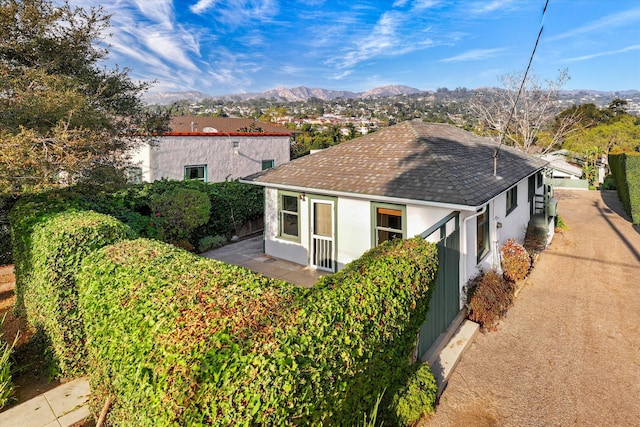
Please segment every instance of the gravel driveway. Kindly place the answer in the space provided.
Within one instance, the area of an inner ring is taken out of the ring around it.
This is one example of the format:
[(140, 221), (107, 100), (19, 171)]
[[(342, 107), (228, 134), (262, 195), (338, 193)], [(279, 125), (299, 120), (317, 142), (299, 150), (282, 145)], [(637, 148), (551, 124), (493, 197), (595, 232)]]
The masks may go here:
[(425, 425), (435, 426), (640, 426), (640, 229), (633, 226), (623, 213), (616, 193), (607, 192), (556, 190), (559, 213), (570, 229), (555, 236), (550, 246), (542, 253), (531, 274), (527, 279), (514, 305), (496, 332), (481, 334), (464, 355), (441, 397), (436, 413)]

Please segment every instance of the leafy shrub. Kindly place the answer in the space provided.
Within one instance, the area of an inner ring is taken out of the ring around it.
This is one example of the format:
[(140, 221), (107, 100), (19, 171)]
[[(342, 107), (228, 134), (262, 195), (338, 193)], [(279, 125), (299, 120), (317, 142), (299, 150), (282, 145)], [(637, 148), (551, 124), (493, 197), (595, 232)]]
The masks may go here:
[(503, 274), (506, 279), (513, 282), (524, 279), (528, 274), (531, 267), (531, 257), (523, 246), (516, 242), (515, 239), (508, 239), (502, 246), (500, 250), (501, 254), (501, 265), (503, 270)]
[(84, 348), (84, 327), (77, 309), (77, 292), (75, 275), (83, 258), (96, 249), (124, 239), (132, 238), (133, 234), (128, 227), (112, 217), (93, 212), (69, 211), (48, 216), (33, 232), (31, 237), (30, 264), (30, 272), (20, 271), (29, 277), (29, 281), (22, 283), (27, 318), (30, 323), (43, 331), (51, 343), (54, 358), (53, 363), (55, 370), (64, 376), (73, 376), (83, 372), (86, 355)]
[(600, 188), (603, 190), (616, 190), (616, 184), (613, 175), (609, 174), (605, 176), (603, 183), (602, 183)]
[(222, 236), (206, 236), (199, 240), (198, 245), (198, 251), (201, 253), (211, 250), (219, 248), (226, 244), (226, 239)]
[(188, 238), (192, 231), (199, 226), (208, 222), (211, 208), (210, 202), (206, 194), (197, 190), (182, 188), (175, 189), (158, 195), (151, 196), (151, 208), (156, 217), (156, 221), (168, 242), (174, 243)]
[(501, 275), (494, 271), (489, 271), (480, 274), (471, 279), (467, 285), (467, 296), (468, 318), (480, 324), (481, 328), (485, 331), (494, 329), (498, 321), (502, 318), (513, 301), (515, 288), (513, 282), (508, 281)]
[(202, 258), (158, 242), (140, 239), (105, 247), (85, 259), (79, 279), (81, 309), (86, 322), (93, 404), (97, 410), (109, 396), (115, 401), (108, 418), (112, 425), (162, 426), (169, 425), (230, 425), (242, 420), (243, 425), (356, 425), (386, 388), (390, 396), (403, 387), (413, 370), (409, 364), (417, 330), (424, 320), (437, 267), (436, 246), (421, 239), (390, 242), (377, 247), (332, 276), (324, 276), (314, 289), (304, 289), (237, 267)]
[(402, 427), (415, 425), (415, 423), (425, 416), (433, 413), (437, 395), (437, 383), (428, 363), (417, 363), (415, 366), (415, 371), (406, 384), (394, 397), (392, 403), (392, 409), (395, 416), (395, 420), (397, 425)]
[(557, 229), (564, 230), (568, 230), (569, 228), (565, 221), (563, 217), (559, 215), (558, 214), (555, 218), (555, 228)]

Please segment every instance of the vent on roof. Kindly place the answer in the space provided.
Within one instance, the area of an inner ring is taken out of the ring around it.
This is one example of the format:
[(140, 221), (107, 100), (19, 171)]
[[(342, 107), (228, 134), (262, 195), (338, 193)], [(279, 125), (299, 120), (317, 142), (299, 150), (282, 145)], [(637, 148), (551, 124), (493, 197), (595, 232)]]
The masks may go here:
[(205, 133), (217, 133), (218, 131), (218, 130), (212, 127), (204, 127), (202, 131)]

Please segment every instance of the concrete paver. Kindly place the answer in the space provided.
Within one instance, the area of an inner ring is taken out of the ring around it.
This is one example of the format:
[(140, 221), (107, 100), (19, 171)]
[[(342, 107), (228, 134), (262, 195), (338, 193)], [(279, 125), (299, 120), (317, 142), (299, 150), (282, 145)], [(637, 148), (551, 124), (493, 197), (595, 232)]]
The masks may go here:
[(89, 385), (86, 378), (80, 378), (59, 386), (26, 402), (0, 413), (0, 426), (5, 427), (67, 427), (87, 418), (90, 414), (87, 404), (89, 393)]
[(313, 286), (319, 277), (328, 273), (291, 262), (266, 255), (263, 251), (263, 244), (262, 235), (254, 237), (229, 244), (217, 249), (203, 253), (201, 256), (214, 259), (231, 264), (241, 266), (273, 278), (284, 280), (299, 286), (309, 288)]

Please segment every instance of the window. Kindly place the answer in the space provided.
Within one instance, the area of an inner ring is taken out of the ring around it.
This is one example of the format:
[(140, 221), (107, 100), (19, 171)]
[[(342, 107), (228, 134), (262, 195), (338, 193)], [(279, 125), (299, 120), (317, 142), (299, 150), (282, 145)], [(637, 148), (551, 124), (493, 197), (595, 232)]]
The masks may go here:
[(132, 184), (138, 184), (142, 183), (142, 168), (140, 167), (131, 167), (127, 168), (127, 183)]
[(185, 166), (184, 171), (184, 180), (192, 179), (199, 180), (207, 182), (207, 165), (193, 165), (191, 166)]
[(275, 160), (262, 160), (262, 170), (270, 169), (275, 167)]
[(297, 195), (281, 193), (279, 197), (279, 236), (296, 240), (299, 240), (300, 236), (299, 208), (299, 204)]
[(401, 239), (405, 237), (406, 223), (406, 211), (404, 206), (381, 204), (373, 203), (373, 220), (374, 228), (373, 245), (376, 246), (386, 241), (397, 238)]
[(489, 226), (489, 207), (487, 204), (485, 212), (478, 216), (477, 217), (477, 262), (479, 263), (489, 252), (490, 247)]
[(543, 176), (542, 172), (538, 172), (536, 175), (536, 180), (537, 188), (540, 188), (543, 184)]
[(517, 186), (514, 187), (507, 191), (506, 196), (506, 215), (507, 215), (514, 210), (517, 206)]

